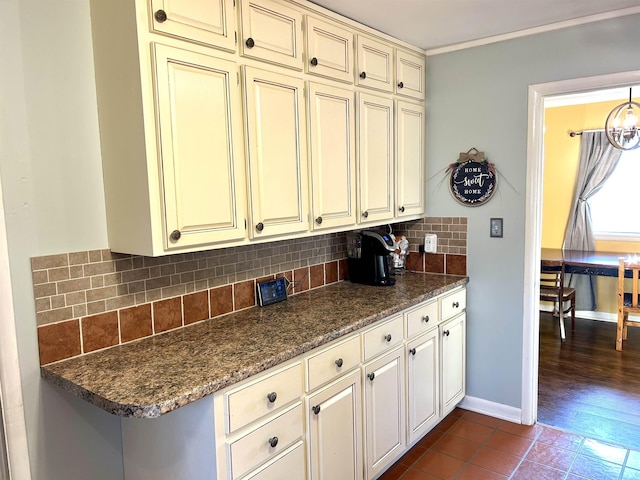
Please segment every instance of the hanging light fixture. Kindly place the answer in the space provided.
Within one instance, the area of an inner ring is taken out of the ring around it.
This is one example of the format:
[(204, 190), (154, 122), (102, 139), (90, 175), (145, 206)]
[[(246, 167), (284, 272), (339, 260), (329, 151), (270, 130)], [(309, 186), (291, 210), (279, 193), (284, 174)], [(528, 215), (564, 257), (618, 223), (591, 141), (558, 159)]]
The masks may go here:
[(632, 90), (630, 87), (629, 92), (629, 100), (615, 107), (608, 115), (605, 124), (605, 131), (608, 139), (613, 146), (619, 149), (626, 150), (632, 150), (640, 146), (640, 126), (638, 123), (638, 113), (640, 113), (640, 104), (636, 102), (632, 101)]

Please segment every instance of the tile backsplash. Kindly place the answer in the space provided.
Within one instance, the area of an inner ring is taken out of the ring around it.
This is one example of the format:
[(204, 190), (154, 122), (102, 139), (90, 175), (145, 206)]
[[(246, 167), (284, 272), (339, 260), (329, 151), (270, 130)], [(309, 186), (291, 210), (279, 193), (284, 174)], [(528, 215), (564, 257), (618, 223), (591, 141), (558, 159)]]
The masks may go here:
[[(201, 252), (152, 257), (114, 253), (107, 249), (34, 257), (31, 261), (41, 364), (46, 364), (135, 340), (250, 307), (255, 306), (255, 281), (284, 276), (291, 281), (288, 294), (294, 294), (347, 279), (346, 232)], [(407, 268), (414, 271), (466, 275), (466, 218), (428, 217), (421, 220), (392, 225), (395, 235), (406, 235), (411, 245)], [(438, 253), (422, 255), (416, 253), (425, 233), (438, 233)]]

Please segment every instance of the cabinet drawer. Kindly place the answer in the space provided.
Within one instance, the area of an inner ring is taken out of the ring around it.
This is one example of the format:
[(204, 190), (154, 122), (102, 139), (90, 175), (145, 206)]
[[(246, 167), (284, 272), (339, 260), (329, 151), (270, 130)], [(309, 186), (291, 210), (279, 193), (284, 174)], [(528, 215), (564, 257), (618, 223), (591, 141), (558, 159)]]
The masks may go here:
[(466, 289), (462, 289), (441, 298), (440, 302), (441, 308), (440, 312), (441, 320), (446, 320), (465, 310), (466, 306)]
[(236, 479), (272, 457), (274, 457), (303, 436), (302, 402), (295, 405), (259, 428), (253, 429), (246, 435), (230, 443), (228, 447), (232, 478)]
[(438, 304), (436, 300), (426, 304), (423, 304), (412, 310), (405, 312), (406, 323), (407, 327), (407, 337), (410, 338), (420, 333), (425, 332), (438, 325)]
[(243, 480), (281, 480), (286, 478), (288, 480), (306, 480), (304, 453), (304, 443), (299, 441), (272, 461), (243, 478)]
[(342, 342), (312, 356), (307, 359), (308, 378), (307, 383), (307, 391), (311, 391), (357, 366), (360, 361), (360, 336), (356, 335), (345, 341)]
[(366, 361), (376, 356), (381, 353), (385, 352), (402, 343), (403, 339), (403, 320), (402, 316), (397, 316), (369, 330), (363, 334), (364, 360)]
[(302, 393), (302, 363), (296, 363), (240, 387), (225, 394), (225, 405), (227, 422), (226, 433), (230, 433), (256, 420), (262, 416), (275, 411), (281, 407), (299, 399)]

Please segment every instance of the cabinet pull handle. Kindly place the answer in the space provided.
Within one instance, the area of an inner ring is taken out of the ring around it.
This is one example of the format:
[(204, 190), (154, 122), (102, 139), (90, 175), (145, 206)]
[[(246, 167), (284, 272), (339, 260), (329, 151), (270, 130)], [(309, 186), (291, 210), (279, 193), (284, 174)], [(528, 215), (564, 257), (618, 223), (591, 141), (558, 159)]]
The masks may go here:
[(157, 22), (162, 23), (166, 21), (167, 19), (167, 15), (165, 11), (161, 9), (155, 12), (154, 17)]
[(409, 351), (413, 357), (414, 356), (416, 355), (416, 349), (414, 348), (410, 349)]
[(313, 413), (317, 415), (320, 411), (321, 410), (321, 406), (319, 405), (315, 405), (317, 406), (313, 406), (312, 409)]
[(269, 439), (268, 441), (271, 447), (274, 448), (277, 446), (278, 442), (278, 438), (279, 437), (275, 436), (270, 438)]
[(373, 373), (368, 374), (368, 378), (371, 380), (369, 381), (373, 381), (375, 377), (375, 372), (371, 372)]
[(340, 358), (336, 360), (335, 363), (336, 364), (338, 368), (342, 367), (343, 363), (343, 360), (344, 359)]
[(256, 225), (255, 229), (259, 232), (263, 231), (264, 227), (264, 224), (261, 222), (260, 222)]
[(315, 57), (314, 57), (310, 60), (310, 64), (313, 66), (317, 66), (318, 64), (318, 59)]
[(404, 86), (404, 85), (402, 81), (398, 83), (398, 86), (401, 90)]
[(392, 338), (391, 334), (388, 334), (384, 336), (384, 339), (388, 342), (390, 342)]
[(268, 399), (270, 403), (274, 403), (275, 402), (277, 397), (277, 393), (276, 392), (272, 392), (267, 395), (267, 399)]
[(422, 320), (426, 323), (430, 322), (428, 321), (430, 320), (429, 315), (426, 315), (422, 317)]
[(368, 215), (368, 211), (364, 211), (362, 214), (362, 217), (367, 218), (369, 214)]
[(445, 330), (443, 333), (444, 336), (448, 336), (450, 335), (450, 331), (449, 330)]
[(170, 235), (170, 240), (174, 242), (178, 241), (181, 237), (181, 232), (178, 230), (174, 230)]
[(315, 220), (318, 225), (322, 224), (323, 220), (321, 216), (320, 216), (315, 219), (317, 220)]
[(459, 302), (454, 302), (453, 305), (454, 308), (459, 308)]
[(366, 79), (366, 72), (362, 71), (364, 72), (361, 72), (359, 76), (361, 77), (359, 78)]
[(246, 41), (245, 43), (248, 48), (253, 48), (255, 46), (255, 42), (254, 42), (253, 38), (249, 37)]
[(403, 206), (402, 205), (399, 209), (399, 210), (401, 213), (405, 211), (405, 207)]

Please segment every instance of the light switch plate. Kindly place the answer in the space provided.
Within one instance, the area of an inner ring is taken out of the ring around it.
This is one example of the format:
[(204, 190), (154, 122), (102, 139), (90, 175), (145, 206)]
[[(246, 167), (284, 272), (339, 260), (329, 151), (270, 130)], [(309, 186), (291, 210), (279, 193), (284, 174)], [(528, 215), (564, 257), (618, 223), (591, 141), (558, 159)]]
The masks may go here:
[(491, 218), (490, 221), (490, 236), (493, 237), (503, 237), (503, 219), (501, 218)]

